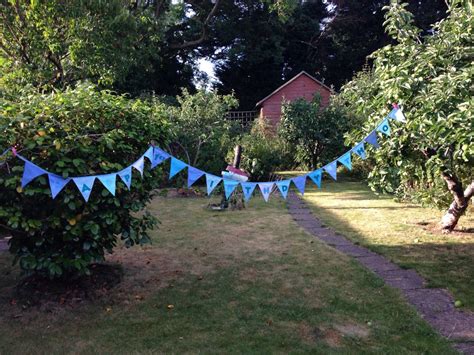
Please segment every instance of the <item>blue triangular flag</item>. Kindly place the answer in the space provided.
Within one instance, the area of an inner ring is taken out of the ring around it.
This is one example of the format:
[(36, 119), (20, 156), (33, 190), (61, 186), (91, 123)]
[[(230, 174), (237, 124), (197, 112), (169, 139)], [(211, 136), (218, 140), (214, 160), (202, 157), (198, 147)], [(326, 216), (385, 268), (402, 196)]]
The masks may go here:
[(52, 198), (54, 199), (64, 187), (70, 180), (71, 179), (65, 179), (60, 176), (53, 174), (49, 173), (48, 176)]
[(132, 170), (130, 165), (129, 167), (128, 167), (117, 173), (128, 188), (129, 189), (130, 189), (132, 178)]
[(366, 159), (367, 157), (366, 153), (365, 148), (364, 142), (362, 142), (358, 144), (353, 148), (352, 147), (352, 152), (353, 152), (359, 156), (363, 159)]
[(339, 158), (338, 161), (346, 167), (347, 169), (352, 170), (351, 155), (351, 151), (350, 151), (346, 153)]
[(87, 176), (83, 177), (79, 177), (73, 178), (74, 181), (86, 202), (87, 202), (91, 193), (96, 176)]
[(188, 169), (188, 177), (187, 184), (188, 188), (192, 186), (200, 177), (204, 175), (204, 172), (196, 168), (189, 166)]
[(268, 200), (273, 188), (274, 182), (265, 182), (263, 183), (258, 183), (259, 188), (263, 196), (265, 201), (268, 202)]
[(143, 157), (145, 157), (151, 162), (149, 163), (153, 163), (153, 148), (151, 145), (143, 155)]
[(254, 191), (257, 184), (252, 182), (241, 182), (241, 185), (245, 201), (250, 201), (248, 200), (252, 197), (253, 191)]
[(291, 180), (284, 180), (276, 182), (276, 184), (283, 198), (286, 199), (287, 197), (288, 192), (290, 183), (291, 183)]
[(306, 177), (307, 177), (306, 175), (302, 175), (291, 179), (294, 184), (300, 192), (303, 196), (305, 191)]
[(372, 131), (365, 139), (366, 142), (370, 144), (375, 148), (380, 148), (380, 146), (377, 139), (377, 135), (376, 131)]
[(401, 109), (399, 108), (395, 108), (389, 113), (388, 117), (400, 122), (406, 122), (406, 119)]
[(158, 165), (165, 161), (166, 159), (170, 158), (170, 155), (159, 148), (155, 147), (154, 147), (153, 151), (153, 155), (152, 168), (154, 168)]
[(389, 136), (390, 136), (391, 130), (388, 120), (389, 119), (384, 119), (382, 123), (377, 127), (377, 131), (381, 132), (386, 135)]
[(25, 160), (25, 163), (23, 175), (21, 183), (21, 187), (23, 188), (29, 183), (37, 177), (39, 176), (47, 173), (47, 171), (34, 164), (27, 160)]
[(231, 196), (237, 186), (238, 186), (239, 182), (237, 181), (226, 179), (224, 179), (224, 185), (225, 195), (227, 199)]
[(220, 177), (209, 174), (206, 174), (206, 180), (207, 190), (207, 194), (210, 195), (211, 193), (220, 182), (221, 182), (222, 178)]
[(143, 176), (144, 162), (144, 158), (142, 155), (137, 161), (132, 164), (132, 167), (139, 171), (141, 175), (142, 176)]
[(113, 196), (115, 196), (116, 186), (116, 175), (118, 174), (113, 173), (112, 174), (100, 175), (96, 177), (101, 181), (101, 182)]
[(333, 161), (325, 166), (324, 169), (334, 180), (337, 180), (337, 161)]
[(173, 157), (171, 157), (171, 163), (170, 168), (169, 179), (173, 178), (173, 177), (185, 168), (187, 167), (187, 164), (180, 160)]
[(311, 179), (318, 187), (319, 188), (321, 188), (322, 174), (322, 169), (318, 169), (308, 174), (308, 175)]

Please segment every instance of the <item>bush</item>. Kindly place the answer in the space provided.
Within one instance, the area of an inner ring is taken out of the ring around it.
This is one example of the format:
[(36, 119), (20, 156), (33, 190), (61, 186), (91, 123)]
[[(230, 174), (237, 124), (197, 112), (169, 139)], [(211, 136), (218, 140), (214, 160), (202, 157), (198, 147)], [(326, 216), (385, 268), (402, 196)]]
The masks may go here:
[[(267, 126), (265, 120), (257, 120), (253, 125), (250, 133), (243, 136), (240, 142), (243, 148), (241, 163), (241, 167), (250, 174), (250, 181), (267, 181), (272, 179), (274, 172), (282, 168), (286, 161), (285, 158), (286, 156), (281, 141), (276, 137), (268, 133), (270, 131)], [(233, 149), (228, 155), (228, 161), (232, 161), (233, 153)]]
[(287, 151), (293, 152), (296, 162), (306, 169), (315, 169), (318, 165), (327, 163), (338, 157), (348, 149), (344, 147), (344, 135), (349, 129), (351, 121), (343, 106), (339, 105), (338, 101), (334, 101), (327, 109), (321, 109), (319, 96), (315, 96), (312, 102), (308, 102), (303, 99), (299, 99), (290, 103), (284, 103), (282, 109), (282, 116), (278, 134), (280, 138), (285, 144)]
[[(116, 196), (112, 196), (97, 180), (87, 204), (71, 180), (64, 189), (55, 199), (51, 198), (47, 175), (37, 178), (23, 190), (19, 187), (24, 166), (19, 159), (10, 159), (0, 168), (0, 224), (11, 233), (10, 249), (23, 270), (46, 275), (52, 278), (77, 274), (87, 274), (91, 263), (104, 260), (105, 252), (111, 252), (120, 237), (127, 246), (149, 242), (147, 231), (158, 223), (154, 217), (146, 213), (140, 213), (151, 199), (151, 191), (156, 183), (154, 177), (160, 169), (152, 170), (145, 168), (143, 180), (135, 170), (130, 191), (117, 177)], [(64, 177), (110, 173), (119, 171), (134, 162), (154, 139), (159, 144), (167, 143), (169, 125), (163, 118), (163, 112), (158, 112), (156, 107), (139, 100), (132, 100), (85, 84), (73, 89), (41, 95), (26, 88), (21, 96), (12, 98), (4, 93), (0, 98), (0, 147), (17, 146), (18, 152), (41, 167)]]

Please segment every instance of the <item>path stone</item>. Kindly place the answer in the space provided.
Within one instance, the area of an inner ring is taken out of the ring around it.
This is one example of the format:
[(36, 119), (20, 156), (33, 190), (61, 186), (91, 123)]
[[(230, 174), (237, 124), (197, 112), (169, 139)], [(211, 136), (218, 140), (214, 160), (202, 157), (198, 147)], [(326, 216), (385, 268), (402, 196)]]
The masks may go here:
[(404, 270), (384, 257), (350, 241), (345, 237), (324, 226), (320, 220), (314, 216), (301, 198), (295, 194), (289, 194), (288, 199), (288, 206), (290, 214), (296, 222), (310, 234), (341, 252), (354, 258), (367, 268), (383, 279), (386, 284), (401, 291), (409, 303), (413, 305), (422, 317), (435, 329), (442, 335), (454, 341), (453, 347), (464, 354), (474, 354), (474, 313), (461, 311), (454, 307), (454, 299), (447, 290), (439, 289), (425, 288), (426, 281), (414, 270)]

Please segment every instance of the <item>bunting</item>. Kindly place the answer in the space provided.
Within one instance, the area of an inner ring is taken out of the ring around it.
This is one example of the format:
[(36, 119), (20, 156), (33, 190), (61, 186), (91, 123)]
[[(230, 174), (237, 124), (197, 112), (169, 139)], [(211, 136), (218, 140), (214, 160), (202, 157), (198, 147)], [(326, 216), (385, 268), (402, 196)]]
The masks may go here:
[(249, 201), (253, 194), (257, 185), (265, 201), (267, 202), (275, 185), (277, 187), (282, 197), (286, 199), (292, 182), (300, 193), (304, 195), (306, 184), (306, 178), (309, 177), (314, 184), (321, 188), (323, 171), (327, 173), (336, 181), (338, 162), (348, 169), (352, 170), (352, 153), (363, 159), (367, 158), (365, 142), (377, 149), (381, 146), (378, 141), (377, 131), (389, 137), (391, 132), (389, 119), (399, 122), (407, 122), (402, 110), (395, 104), (393, 110), (363, 140), (337, 159), (318, 169), (303, 175), (284, 180), (273, 182), (243, 182), (240, 175), (240, 179), (233, 179), (231, 174), (226, 174), (221, 177), (213, 175), (191, 166), (172, 156), (158, 147), (150, 146), (140, 158), (129, 166), (118, 172), (102, 175), (84, 176), (64, 178), (61, 176), (47, 171), (18, 154), (13, 147), (3, 151), (2, 156), (11, 150), (14, 156), (24, 161), (24, 168), (20, 187), (25, 188), (28, 184), (41, 175), (47, 175), (52, 198), (56, 197), (72, 179), (86, 202), (87, 202), (93, 189), (95, 181), (99, 180), (104, 187), (115, 197), (116, 191), (117, 175), (129, 190), (131, 188), (133, 168), (143, 176), (145, 158), (150, 161), (152, 169), (170, 158), (169, 180), (188, 167), (187, 186), (190, 187), (203, 176), (205, 176), (207, 192), (209, 196), (223, 180), (225, 197), (229, 198), (240, 184), (245, 201)]

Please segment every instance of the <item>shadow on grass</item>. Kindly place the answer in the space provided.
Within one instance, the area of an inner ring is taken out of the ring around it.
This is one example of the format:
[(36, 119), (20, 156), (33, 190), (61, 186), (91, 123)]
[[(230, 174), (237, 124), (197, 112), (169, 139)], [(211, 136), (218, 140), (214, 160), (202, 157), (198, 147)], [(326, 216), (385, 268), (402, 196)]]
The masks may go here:
[[(474, 245), (471, 234), (474, 229), (470, 227), (456, 230), (454, 235), (444, 235), (439, 232), (422, 227), (434, 224), (435, 217), (430, 210), (425, 210), (415, 205), (386, 206), (385, 204), (396, 204), (393, 200), (384, 196), (378, 196), (359, 183), (351, 181), (346, 183), (348, 194), (344, 189), (344, 184), (329, 183), (320, 190), (309, 188), (305, 200), (312, 209), (315, 215), (326, 225), (349, 238), (356, 243), (364, 246), (386, 257), (403, 268), (414, 269), (427, 280), (427, 287), (446, 288), (451, 292), (456, 300), (460, 300), (466, 308), (474, 309)], [(353, 187), (358, 187), (363, 192), (353, 193)], [(350, 206), (338, 206), (337, 200), (345, 200), (341, 203)], [(363, 210), (371, 211), (364, 216)], [(402, 213), (407, 209), (414, 212)], [(368, 202), (363, 206), (359, 205), (365, 203), (361, 199)], [(389, 211), (401, 211), (392, 214)], [(354, 206), (349, 205), (352, 200)], [(465, 221), (470, 224), (471, 219)], [(343, 194), (344, 198), (339, 197)]]

